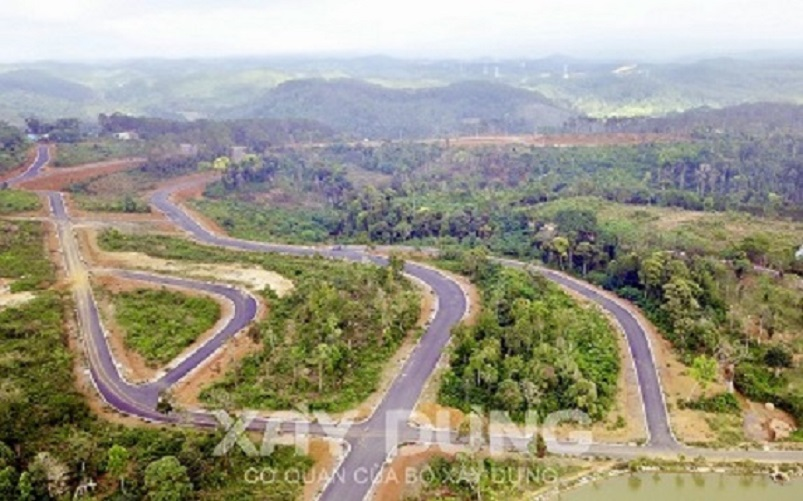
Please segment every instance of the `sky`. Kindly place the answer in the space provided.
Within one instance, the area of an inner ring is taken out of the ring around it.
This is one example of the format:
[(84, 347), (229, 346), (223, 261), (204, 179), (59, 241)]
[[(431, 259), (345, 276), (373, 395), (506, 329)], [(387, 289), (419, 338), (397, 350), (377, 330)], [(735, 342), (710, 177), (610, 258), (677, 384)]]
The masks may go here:
[(308, 55), (336, 55), (351, 56), (377, 54), (414, 58), (539, 57), (557, 53), (583, 57), (633, 56), (660, 59), (699, 54), (731, 54), (755, 51), (803, 49), (803, 11), (799, 0), (456, 0), (113, 0), (0, 0), (0, 61), (121, 59), (125, 58)]

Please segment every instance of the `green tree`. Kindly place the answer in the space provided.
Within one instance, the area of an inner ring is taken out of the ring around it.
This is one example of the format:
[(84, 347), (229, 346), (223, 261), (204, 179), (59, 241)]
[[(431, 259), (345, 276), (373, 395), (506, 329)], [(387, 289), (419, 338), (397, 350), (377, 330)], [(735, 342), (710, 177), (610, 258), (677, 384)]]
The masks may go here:
[(19, 497), (20, 501), (25, 501), (32, 500), (34, 495), (34, 489), (30, 473), (26, 471), (21, 474), (18, 481), (18, 485)]
[(147, 499), (154, 501), (181, 501), (186, 499), (191, 495), (193, 488), (189, 478), (185, 467), (173, 456), (166, 456), (151, 463), (146, 467), (144, 475), (144, 485)]
[(519, 385), (511, 379), (506, 379), (500, 383), (497, 395), (498, 400), (504, 410), (512, 412), (520, 409), (523, 402), (523, 397)]
[(0, 499), (5, 499), (10, 500), (16, 498), (17, 488), (17, 474), (15, 469), (11, 466), (7, 466), (4, 468), (0, 469)]
[(124, 482), (128, 465), (129, 454), (126, 448), (116, 444), (108, 450), (108, 470), (110, 474), (119, 480), (121, 489), (125, 493), (125, 486)]
[(768, 349), (764, 357), (764, 360), (767, 366), (775, 368), (788, 368), (792, 366), (793, 362), (793, 356), (790, 350), (780, 345), (774, 345)]
[(552, 239), (551, 243), (551, 247), (557, 256), (558, 256), (560, 268), (564, 270), (564, 259), (567, 257), (570, 246), (569, 240), (565, 237), (559, 236)]

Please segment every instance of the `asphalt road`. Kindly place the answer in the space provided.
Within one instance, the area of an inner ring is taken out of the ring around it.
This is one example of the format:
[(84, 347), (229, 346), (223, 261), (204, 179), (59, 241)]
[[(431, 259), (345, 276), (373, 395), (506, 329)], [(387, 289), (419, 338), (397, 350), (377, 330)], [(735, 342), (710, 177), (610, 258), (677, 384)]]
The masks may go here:
[[(160, 422), (182, 422), (203, 426), (214, 426), (218, 423), (211, 413), (204, 411), (193, 412), (183, 417), (159, 414), (155, 409), (159, 392), (182, 379), (224, 344), (233, 335), (251, 322), (256, 314), (256, 301), (248, 294), (230, 286), (139, 272), (119, 271), (122, 276), (154, 283), (192, 288), (219, 295), (234, 304), (234, 313), (225, 326), (206, 343), (182, 360), (175, 361), (161, 378), (151, 383), (134, 385), (124, 381), (109, 349), (89, 282), (89, 273), (81, 258), (70, 220), (60, 193), (49, 192), (50, 210), (58, 231), (67, 273), (72, 283), (82, 335), (89, 361), (89, 370), (100, 394), (113, 407), (121, 412)], [(408, 262), (404, 270), (429, 285), (437, 297), (439, 307), (415, 350), (403, 365), (386, 394), (370, 418), (351, 427), (343, 427), (341, 438), (347, 443), (349, 452), (320, 497), (325, 500), (363, 500), (394, 449), (401, 443), (418, 440), (420, 430), (406, 423), (427, 380), (432, 373), (449, 339), (451, 328), (460, 321), (467, 309), (467, 300), (458, 284), (435, 270)], [(646, 333), (628, 309), (619, 303), (599, 294), (590, 286), (551, 270), (538, 268), (548, 279), (574, 290), (600, 305), (614, 316), (624, 332), (634, 360), (650, 439), (644, 447), (592, 444), (586, 454), (626, 458), (648, 455), (700, 455), (713, 458), (790, 461), (803, 459), (803, 453), (783, 451), (715, 451), (682, 447), (672, 436), (659, 380)], [(362, 246), (326, 249), (246, 241), (217, 235), (207, 229), (182, 208), (170, 200), (171, 194), (194, 183), (186, 183), (156, 191), (150, 200), (153, 206), (164, 213), (177, 225), (201, 243), (249, 251), (322, 256), (383, 265), (385, 260), (369, 253)], [(249, 429), (258, 430), (277, 423), (282, 431), (304, 430), (310, 435), (324, 435), (325, 422), (276, 422), (258, 418), (250, 424)], [(35, 161), (28, 170), (10, 181), (17, 183), (33, 179), (48, 161), (46, 148), (40, 147)], [(499, 260), (508, 266), (527, 267), (522, 262)], [(455, 433), (445, 433), (454, 439)]]
[(163, 415), (154, 411), (160, 392), (178, 382), (221, 347), (234, 335), (253, 321), (257, 311), (256, 299), (250, 294), (230, 286), (142, 272), (120, 270), (114, 272), (122, 277), (161, 285), (174, 286), (203, 291), (228, 301), (233, 307), (233, 314), (210, 338), (188, 356), (170, 367), (161, 378), (153, 382), (141, 384), (131, 384), (124, 379), (110, 350), (89, 281), (89, 273), (81, 257), (61, 192), (46, 192), (61, 246), (66, 274), (72, 285), (76, 309), (83, 334), (82, 338), (90, 361), (89, 368), (93, 383), (105, 401), (114, 408), (124, 413), (155, 421), (174, 421), (175, 417)]
[(48, 145), (39, 145), (33, 162), (25, 171), (7, 180), (6, 182), (8, 186), (14, 186), (26, 181), (32, 180), (40, 174), (42, 169), (47, 165), (50, 160)]

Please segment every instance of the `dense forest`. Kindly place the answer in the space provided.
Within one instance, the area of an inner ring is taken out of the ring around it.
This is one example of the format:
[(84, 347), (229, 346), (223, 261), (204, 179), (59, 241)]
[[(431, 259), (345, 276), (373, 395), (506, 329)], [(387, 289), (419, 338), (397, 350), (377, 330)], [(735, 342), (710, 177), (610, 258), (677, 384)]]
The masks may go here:
[(482, 292), (483, 312), (473, 326), (460, 325), (453, 334), (450, 367), (444, 375), (440, 393), (441, 402), (468, 412), (472, 406), (508, 411), (513, 419), (523, 420), (526, 411), (535, 411), (542, 419), (553, 412), (566, 409), (579, 409), (595, 420), (605, 417), (615, 398), (620, 364), (615, 332), (604, 316), (593, 308), (586, 308), (541, 276), (507, 268), (491, 262), (481, 248), (465, 252), (453, 251), (441, 255), (443, 265), (470, 276)]
[[(219, 183), (210, 187), (197, 206), (234, 234), (271, 240), (342, 241), (488, 248), (491, 252), (540, 261), (586, 278), (637, 303), (670, 339), (686, 363), (704, 365), (715, 360), (743, 394), (762, 401), (771, 401), (803, 421), (803, 402), (794, 390), (803, 375), (793, 360), (800, 351), (799, 333), (803, 331), (803, 295), (798, 286), (803, 263), (795, 254), (803, 240), (803, 227), (798, 224), (803, 214), (803, 166), (797, 149), (801, 133), (794, 107), (782, 118), (783, 125), (752, 122), (751, 107), (725, 112), (748, 115), (725, 130), (691, 126), (686, 137), (671, 143), (597, 147), (541, 148), (524, 146), (464, 147), (435, 144), (340, 145), (276, 152), (229, 165)], [(473, 401), (491, 398), (477, 394)]]

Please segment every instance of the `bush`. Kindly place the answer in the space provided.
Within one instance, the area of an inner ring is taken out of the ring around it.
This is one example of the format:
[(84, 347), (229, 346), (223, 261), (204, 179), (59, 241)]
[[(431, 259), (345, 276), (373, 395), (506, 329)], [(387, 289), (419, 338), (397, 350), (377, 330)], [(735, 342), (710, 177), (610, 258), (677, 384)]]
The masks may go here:
[(741, 408), (739, 403), (735, 396), (731, 393), (722, 393), (708, 397), (701, 397), (695, 400), (681, 401), (681, 407), (691, 409), (714, 413), (725, 414), (741, 414)]

